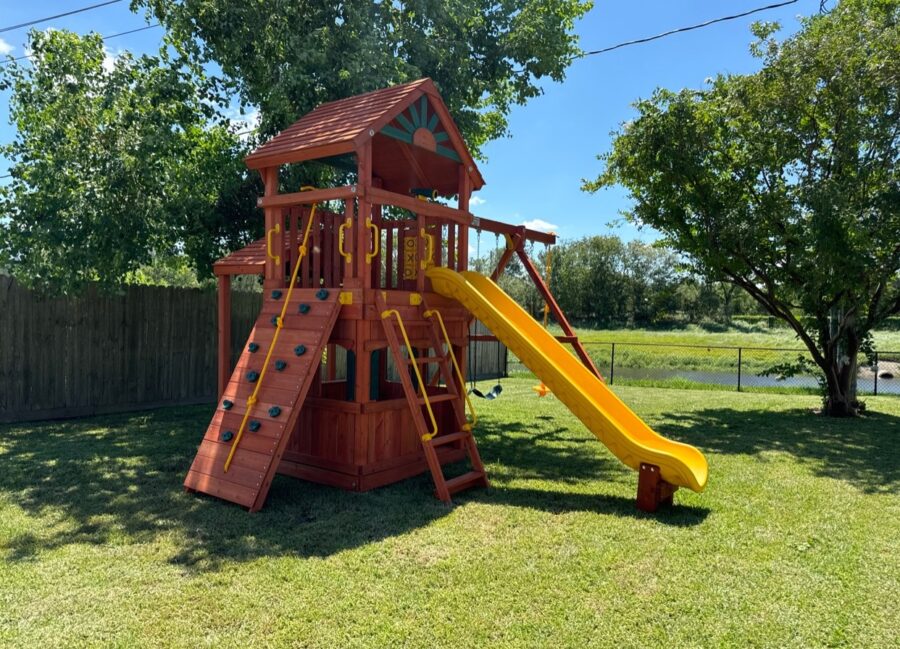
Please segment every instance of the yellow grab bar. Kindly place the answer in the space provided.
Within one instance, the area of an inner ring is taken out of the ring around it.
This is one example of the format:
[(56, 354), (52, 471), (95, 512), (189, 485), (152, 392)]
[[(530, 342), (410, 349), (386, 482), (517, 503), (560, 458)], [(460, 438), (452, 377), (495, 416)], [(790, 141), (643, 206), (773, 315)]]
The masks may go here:
[(425, 270), (433, 265), (434, 247), (434, 236), (427, 233), (424, 227), (420, 231), (420, 236), (426, 240), (426, 252), (420, 264), (421, 269)]
[(432, 432), (422, 435), (422, 440), (427, 441), (433, 438), (438, 432), (438, 428), (435, 416), (427, 394), (427, 388), (422, 378), (418, 365), (414, 360), (415, 359), (409, 338), (402, 320), (400, 313), (395, 309), (390, 309), (382, 312), (381, 319), (389, 319), (392, 315), (396, 316), (398, 324), (408, 352), (409, 358), (413, 359), (412, 366), (420, 389), (425, 401), (425, 405), (432, 425)]
[[(299, 249), (300, 253), (294, 268), (280, 314), (276, 319), (276, 328), (261, 369), (253, 392), (247, 400), (247, 405), (241, 423), (223, 467), (223, 472), (227, 473), (233, 458), (246, 427), (252, 408), (257, 402), (257, 398), (263, 382), (274, 349), (280, 333), (302, 261), (306, 253), (308, 239), (318, 204), (313, 203), (308, 222)], [(312, 187), (302, 187), (301, 191), (315, 189)], [(279, 223), (274, 227), (279, 229)]]
[(352, 226), (352, 219), (348, 217), (344, 223), (339, 226), (339, 254), (346, 259), (346, 263), (352, 263), (352, 253), (347, 252), (344, 250), (345, 230)]
[(281, 232), (281, 228), (280, 223), (276, 223), (273, 228), (268, 231), (266, 236), (267, 246), (267, 257), (274, 259), (276, 264), (281, 264), (281, 256), (272, 253), (272, 242), (271, 238), (272, 234), (278, 234)]
[(435, 315), (439, 324), (447, 346), (447, 352), (451, 359), (456, 372), (463, 395), (472, 417), (472, 421), (467, 424), (468, 430), (472, 430), (477, 423), (477, 415), (472, 402), (465, 388), (466, 384), (463, 374), (455, 356), (450, 339), (440, 312), (435, 309), (431, 309), (424, 312), (424, 316), (429, 318)]
[(366, 263), (371, 264), (372, 260), (379, 254), (380, 248), (380, 231), (377, 225), (372, 222), (370, 218), (366, 218), (366, 227), (372, 230), (373, 247), (371, 252), (366, 253)]

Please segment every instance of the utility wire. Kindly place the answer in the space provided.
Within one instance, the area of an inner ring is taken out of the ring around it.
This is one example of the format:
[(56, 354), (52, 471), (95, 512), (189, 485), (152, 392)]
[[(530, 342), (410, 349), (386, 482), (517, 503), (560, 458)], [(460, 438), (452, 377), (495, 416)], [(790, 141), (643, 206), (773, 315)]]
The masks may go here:
[[(133, 34), (161, 26), (158, 22), (150, 25), (101, 37), (101, 40), (105, 42), (107, 40), (118, 37)], [(33, 58), (33, 54), (27, 54), (8, 59), (5, 61), (0, 61), (0, 66), (4, 66), (7, 64), (20, 60)]]
[(0, 28), (0, 33), (2, 33), (30, 26), (58, 18), (85, 12), (97, 8), (121, 2), (123, 0), (107, 0), (107, 1), (83, 7), (70, 11), (46, 17), (36, 19), (10, 26)]
[(605, 48), (584, 52), (574, 57), (573, 60), (612, 51), (624, 47), (648, 42), (663, 38), (674, 34), (686, 32), (706, 27), (718, 23), (733, 20), (757, 13), (795, 4), (799, 0), (787, 0), (787, 1), (756, 8), (742, 13), (717, 18), (693, 25), (674, 29), (655, 35), (622, 42)]

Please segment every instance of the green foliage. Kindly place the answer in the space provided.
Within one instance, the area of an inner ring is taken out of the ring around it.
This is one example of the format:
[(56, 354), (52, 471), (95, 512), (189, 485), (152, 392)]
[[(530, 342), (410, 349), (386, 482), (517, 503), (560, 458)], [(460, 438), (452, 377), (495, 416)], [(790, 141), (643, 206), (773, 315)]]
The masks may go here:
[(545, 76), (560, 82), (572, 57), (579, 53), (573, 23), (591, 7), (591, 2), (579, 0), (511, 0), (500, 3), (472, 0), (418, 0), (402, 3), (355, 0), (340, 3), (306, 0), (288, 2), (231, 0), (132, 0), (132, 9), (143, 8), (168, 28), (170, 41), (195, 63), (214, 62), (220, 66), (228, 83), (237, 89), (244, 103), (260, 107), (262, 115), (261, 133), (270, 136), (321, 103), (425, 76), (432, 76), (472, 149), (477, 152), (484, 143), (506, 134), (509, 108), (541, 94), (537, 81)]
[(635, 202), (629, 219), (662, 231), (666, 243), (685, 254), (697, 274), (731, 282), (745, 290), (770, 313), (788, 322), (809, 349), (828, 386), (827, 411), (836, 414), (853, 414), (855, 357), (868, 332), (900, 310), (900, 175), (897, 164), (900, 144), (900, 5), (890, 0), (844, 0), (829, 14), (807, 19), (799, 33), (780, 44), (772, 39), (773, 25), (757, 24), (754, 52), (764, 60), (758, 74), (718, 77), (703, 91), (657, 91), (652, 98), (637, 103), (638, 117), (620, 131), (606, 160), (606, 171), (584, 187), (590, 191), (619, 182), (628, 188)]
[(14, 141), (1, 150), (11, 161), (12, 182), (0, 191), (0, 265), (7, 266), (20, 282), (33, 287), (64, 292), (76, 291), (89, 280), (109, 286), (121, 282), (142, 266), (165, 265), (168, 258), (187, 255), (196, 266), (207, 267), (223, 247), (246, 235), (246, 219), (253, 215), (241, 193), (248, 194), (238, 155), (242, 145), (216, 118), (216, 94), (186, 68), (170, 60), (164, 51), (157, 57), (121, 54), (110, 66), (99, 35), (78, 36), (66, 31), (31, 32), (31, 63), (9, 63), (0, 75), (0, 86), (11, 91), (10, 115), (17, 132)]

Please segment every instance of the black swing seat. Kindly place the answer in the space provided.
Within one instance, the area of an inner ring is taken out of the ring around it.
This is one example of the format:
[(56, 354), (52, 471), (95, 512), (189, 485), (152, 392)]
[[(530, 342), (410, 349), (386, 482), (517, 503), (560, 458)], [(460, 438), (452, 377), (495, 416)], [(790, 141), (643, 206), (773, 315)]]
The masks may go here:
[(480, 398), (491, 400), (498, 398), (502, 393), (503, 389), (501, 384), (496, 384), (487, 394), (483, 393), (476, 388), (472, 388), (469, 390), (469, 394), (472, 394)]

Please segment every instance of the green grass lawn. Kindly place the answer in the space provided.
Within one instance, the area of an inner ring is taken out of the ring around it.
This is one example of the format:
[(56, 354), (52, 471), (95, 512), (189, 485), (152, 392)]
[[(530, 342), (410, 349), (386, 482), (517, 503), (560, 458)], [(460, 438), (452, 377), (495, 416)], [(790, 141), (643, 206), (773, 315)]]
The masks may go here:
[(348, 493), (286, 478), (276, 479), (263, 512), (253, 515), (227, 503), (182, 492), (181, 483), (212, 408), (194, 407), (65, 422), (0, 426), (0, 646), (296, 646), (304, 647), (645, 646), (898, 646), (900, 578), (900, 398), (869, 398), (870, 415), (860, 420), (827, 420), (809, 413), (819, 403), (815, 397), (621, 387), (616, 391), (660, 432), (700, 447), (708, 455), (711, 479), (705, 493), (677, 492), (675, 509), (650, 516), (634, 510), (635, 474), (618, 463), (555, 398), (537, 399), (528, 380), (506, 380), (502, 399), (480, 405), (479, 443), (494, 486), (458, 495), (452, 509), (433, 499), (427, 476), (365, 494)]

